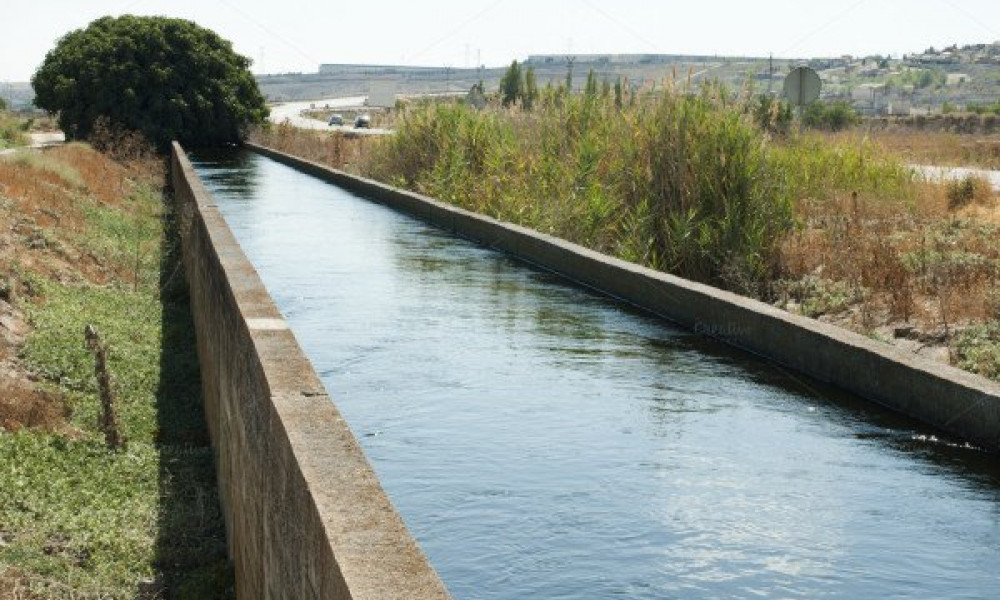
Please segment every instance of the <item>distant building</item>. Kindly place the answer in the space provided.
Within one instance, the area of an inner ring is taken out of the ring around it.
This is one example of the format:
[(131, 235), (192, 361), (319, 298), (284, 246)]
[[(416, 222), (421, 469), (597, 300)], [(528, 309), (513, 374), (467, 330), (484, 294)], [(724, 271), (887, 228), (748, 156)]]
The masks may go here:
[(927, 53), (919, 55), (912, 55), (908, 58), (911, 63), (940, 65), (957, 64), (962, 60), (959, 56), (950, 52), (943, 52), (941, 53)]
[(370, 83), (369, 90), (366, 101), (366, 105), (370, 107), (386, 108), (390, 109), (395, 107), (398, 93), (398, 87), (395, 82), (385, 81), (374, 81)]
[(894, 116), (903, 116), (910, 115), (913, 109), (911, 101), (906, 98), (894, 98), (889, 100), (886, 106), (886, 114)]
[(946, 85), (951, 86), (955, 86), (967, 83), (971, 80), (970, 76), (968, 74), (960, 73), (950, 73), (946, 75)]
[(528, 65), (565, 64), (571, 61), (576, 65), (639, 65), (708, 62), (717, 62), (721, 60), (719, 56), (696, 55), (639, 54), (574, 54), (570, 55), (530, 55), (524, 63)]
[(888, 107), (889, 102), (888, 95), (888, 89), (885, 84), (865, 83), (854, 87), (851, 91), (851, 99), (856, 110), (862, 114), (871, 115), (884, 114)]
[(379, 75), (442, 74), (448, 75), (449, 67), (421, 67), (386, 65), (342, 64), (320, 64), (319, 69), (319, 75), (343, 75), (348, 74), (370, 76)]
[(888, 69), (881, 68), (877, 66), (868, 66), (859, 70), (858, 74), (863, 77), (875, 77), (884, 76), (888, 74)]
[(885, 97), (887, 93), (887, 86), (884, 84), (866, 83), (854, 87), (851, 92), (851, 97), (853, 101), (863, 103), (871, 103), (876, 101)]

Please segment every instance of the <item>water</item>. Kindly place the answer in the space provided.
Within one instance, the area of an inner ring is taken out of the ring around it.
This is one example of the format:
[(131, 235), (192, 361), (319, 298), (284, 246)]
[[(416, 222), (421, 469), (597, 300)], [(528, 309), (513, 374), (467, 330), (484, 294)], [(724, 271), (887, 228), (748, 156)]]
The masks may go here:
[(1000, 471), (995, 457), (936, 436), (924, 427), (608, 301), (252, 153), (202, 156), (195, 166), (359, 439), (389, 495), (456, 599), (643, 598), (997, 598), (1000, 594)]

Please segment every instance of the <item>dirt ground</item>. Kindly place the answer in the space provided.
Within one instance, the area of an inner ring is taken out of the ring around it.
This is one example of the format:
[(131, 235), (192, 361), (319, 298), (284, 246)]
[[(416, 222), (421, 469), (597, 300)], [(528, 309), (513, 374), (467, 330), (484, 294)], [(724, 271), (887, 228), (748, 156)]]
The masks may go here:
[(39, 280), (106, 282), (116, 268), (101, 261), (86, 245), (86, 204), (120, 202), (123, 186), (127, 185), (128, 174), (124, 168), (88, 147), (74, 144), (25, 155), (10, 155), (0, 158), (0, 428), (11, 431), (25, 427), (70, 433), (66, 420), (70, 414), (64, 400), (41, 386), (37, 378), (18, 357), (30, 329), (25, 310), (31, 303), (40, 301), (33, 282)]

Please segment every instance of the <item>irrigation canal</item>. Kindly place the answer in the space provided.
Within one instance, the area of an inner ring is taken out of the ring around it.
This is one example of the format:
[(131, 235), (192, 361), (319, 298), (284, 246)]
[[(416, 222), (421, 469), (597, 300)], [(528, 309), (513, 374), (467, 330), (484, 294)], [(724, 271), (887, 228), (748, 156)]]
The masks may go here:
[(1000, 585), (1000, 472), (995, 457), (935, 436), (924, 427), (617, 304), (248, 151), (194, 156), (197, 170), (363, 446), (389, 495), (456, 599), (583, 598), (996, 598)]

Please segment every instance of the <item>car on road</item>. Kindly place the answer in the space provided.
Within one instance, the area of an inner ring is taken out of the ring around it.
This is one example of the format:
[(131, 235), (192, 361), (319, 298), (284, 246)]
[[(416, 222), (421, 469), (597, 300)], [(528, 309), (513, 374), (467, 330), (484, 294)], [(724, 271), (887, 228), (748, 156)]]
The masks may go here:
[(333, 126), (340, 126), (344, 125), (344, 119), (342, 115), (338, 114), (334, 114), (330, 116), (328, 121), (328, 125)]
[(362, 114), (357, 117), (354, 123), (354, 128), (371, 128), (371, 117), (366, 114)]

